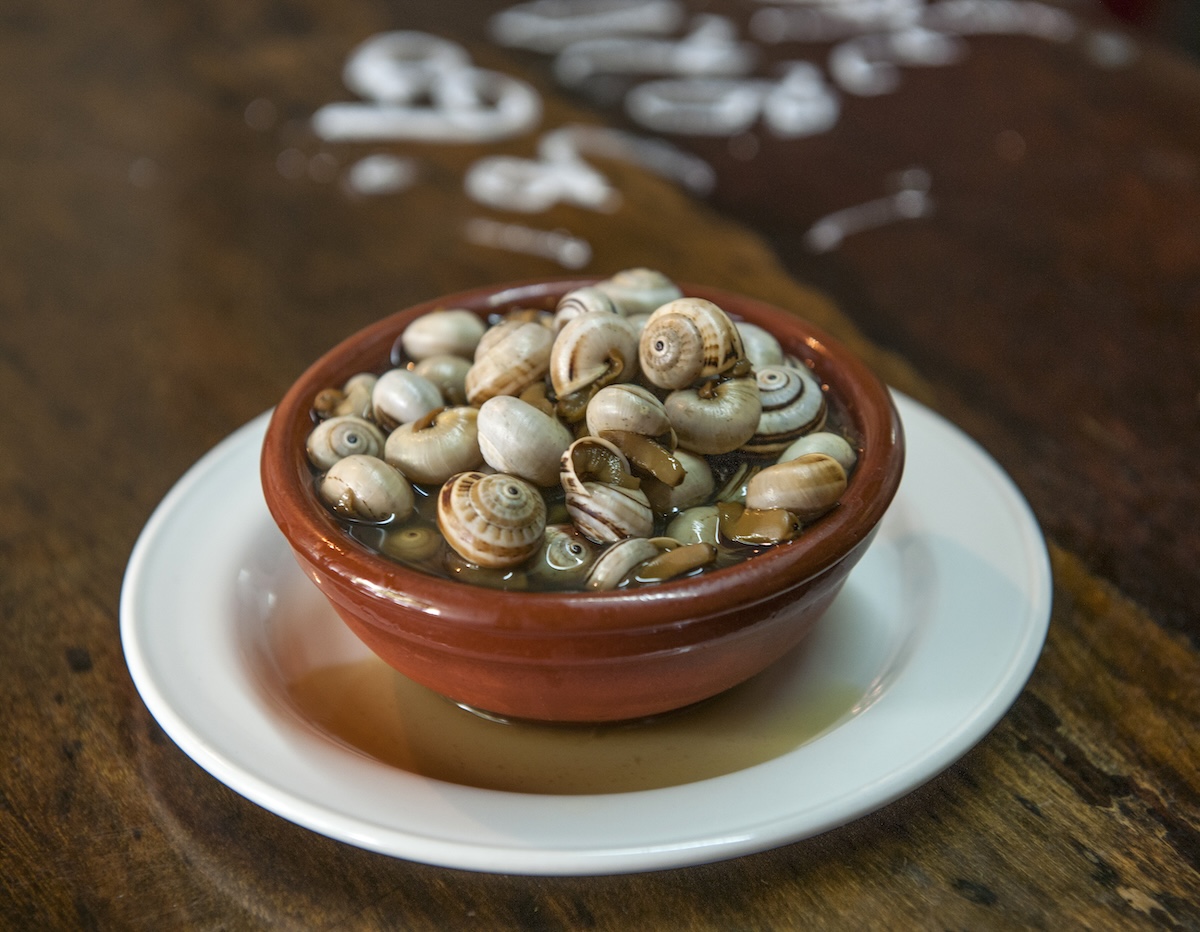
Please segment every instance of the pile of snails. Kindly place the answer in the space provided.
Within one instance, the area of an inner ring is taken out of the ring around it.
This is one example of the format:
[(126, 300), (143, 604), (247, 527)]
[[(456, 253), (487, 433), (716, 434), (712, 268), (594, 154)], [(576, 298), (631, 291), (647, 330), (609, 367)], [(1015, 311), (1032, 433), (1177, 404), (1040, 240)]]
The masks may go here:
[(387, 371), (359, 374), (316, 395), (306, 447), (319, 496), (360, 543), (424, 571), (492, 587), (543, 590), (606, 590), (644, 585), (725, 566), (795, 537), (838, 503), (858, 457), (854, 446), (839, 429), (826, 392), (807, 364), (785, 355), (778, 341), (761, 327), (735, 320), (711, 301), (687, 296), (667, 277), (650, 269), (630, 269), (562, 296), (553, 311), (521, 308), (485, 320), (468, 309), (437, 309), (411, 322), (397, 339)]

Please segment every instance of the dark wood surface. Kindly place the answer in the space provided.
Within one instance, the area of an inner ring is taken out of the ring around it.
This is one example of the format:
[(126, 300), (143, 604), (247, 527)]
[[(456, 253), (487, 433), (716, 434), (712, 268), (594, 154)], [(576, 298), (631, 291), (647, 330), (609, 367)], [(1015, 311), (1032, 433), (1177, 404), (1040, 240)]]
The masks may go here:
[[(548, 56), (492, 44), (484, 25), (499, 3), (149, 3), (8, 2), (0, 11), (0, 615), (0, 926), (7, 928), (770, 929), (1200, 928), (1200, 310), (1200, 67), (1072, 2), (1078, 32), (1064, 43), (1027, 36), (969, 36), (964, 58), (948, 67), (905, 68), (893, 93), (843, 99), (838, 125), (814, 137), (781, 141), (760, 127), (737, 139), (672, 138), (716, 168), (717, 188), (705, 199), (622, 160), (592, 159), (623, 197), (611, 214), (564, 204), (527, 216), (474, 204), (462, 188), (468, 167), (487, 154), (535, 155), (538, 134), (578, 121), (642, 132), (617, 106), (624, 84), (605, 81), (570, 94), (554, 79)], [(631, 876), (544, 879), (471, 873), (390, 859), (330, 840), (271, 815), (215, 781), (171, 743), (143, 706), (125, 666), (118, 631), (118, 594), (131, 547), (155, 505), (198, 456), (275, 401), (313, 357), (363, 324), (420, 299), (494, 281), (565, 274), (553, 261), (469, 243), (463, 226), (473, 217), (569, 231), (592, 244), (591, 274), (638, 264), (793, 306), (853, 344), (888, 381), (954, 420), (1002, 463), (1030, 501), (1049, 543), (1055, 599), (1048, 643), (1027, 687), (1000, 725), (942, 775), (886, 809), (808, 841), (717, 864)], [(375, 32), (417, 29), (463, 44), (477, 64), (532, 82), (546, 107), (537, 129), (488, 145), (321, 143), (307, 125), (320, 104), (350, 99), (339, 74), (350, 49)], [(835, 250), (813, 253), (803, 235), (821, 216), (889, 194), (900, 171), (925, 171), (934, 212), (851, 235)], [(357, 157), (379, 150), (414, 158), (420, 174), (412, 188), (389, 196), (349, 196), (339, 179)], [(824, 45), (765, 48), (764, 76), (775, 58), (825, 59)], [(690, 3), (746, 24), (754, 4)]]

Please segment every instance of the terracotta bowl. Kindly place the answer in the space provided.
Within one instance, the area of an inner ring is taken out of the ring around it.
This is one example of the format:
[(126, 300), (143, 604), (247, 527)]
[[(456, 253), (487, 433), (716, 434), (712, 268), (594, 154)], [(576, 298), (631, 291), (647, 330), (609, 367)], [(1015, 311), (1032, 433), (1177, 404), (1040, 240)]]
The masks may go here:
[(776, 335), (787, 352), (809, 361), (839, 404), (850, 431), (860, 440), (861, 455), (840, 505), (793, 540), (726, 569), (651, 587), (602, 594), (499, 591), (435, 577), (400, 565), (355, 542), (317, 498), (304, 449), (313, 397), (322, 388), (343, 384), (354, 372), (387, 369), (393, 344), (408, 322), (438, 307), (465, 307), (484, 315), (513, 306), (552, 308), (561, 294), (594, 280), (575, 279), (483, 288), (438, 298), (395, 314), (356, 333), (323, 356), (298, 379), (275, 410), (263, 444), (261, 474), (267, 505), (301, 564), (345, 622), (372, 651), (401, 673), (457, 702), (500, 716), (558, 722), (616, 721), (659, 714), (709, 698), (755, 675), (801, 642), (838, 593), (851, 569), (865, 553), (900, 482), (904, 456), (902, 427), (888, 391), (866, 365), (825, 334), (792, 313), (743, 296), (703, 287), (682, 286), (687, 294), (710, 299), (735, 317), (760, 325)]

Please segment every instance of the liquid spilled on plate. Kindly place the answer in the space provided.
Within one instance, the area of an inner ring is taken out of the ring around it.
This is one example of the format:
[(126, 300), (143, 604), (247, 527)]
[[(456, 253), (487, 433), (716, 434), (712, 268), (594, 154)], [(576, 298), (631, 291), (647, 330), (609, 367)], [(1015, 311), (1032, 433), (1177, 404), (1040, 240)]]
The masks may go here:
[(615, 793), (668, 787), (722, 775), (771, 760), (816, 737), (851, 713), (863, 696), (862, 686), (824, 684), (820, 692), (803, 697), (782, 693), (775, 680), (788, 671), (774, 668), (722, 695), (695, 706), (646, 721), (596, 726), (557, 725), (493, 721), (459, 707), (371, 657), (312, 669), (286, 682), (288, 697), (300, 715), (338, 741), (387, 764), (425, 777), (486, 789), (539, 794)]

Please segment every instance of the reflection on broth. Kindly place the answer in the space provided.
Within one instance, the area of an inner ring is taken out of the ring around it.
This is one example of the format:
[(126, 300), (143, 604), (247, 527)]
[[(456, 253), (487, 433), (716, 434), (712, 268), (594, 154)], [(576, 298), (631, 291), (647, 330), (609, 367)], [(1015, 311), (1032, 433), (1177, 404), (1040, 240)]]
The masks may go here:
[(301, 714), (334, 738), (386, 764), (430, 778), (481, 788), (539, 794), (580, 794), (624, 792), (668, 787), (722, 775), (774, 759), (813, 739), (851, 713), (863, 694), (862, 688), (846, 684), (829, 685), (820, 694), (802, 699), (779, 689), (771, 670), (724, 694), (693, 707), (643, 722), (585, 726), (493, 721), (467, 711), (396, 672), (374, 657), (313, 670), (288, 683), (288, 693)]

